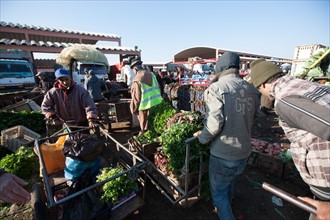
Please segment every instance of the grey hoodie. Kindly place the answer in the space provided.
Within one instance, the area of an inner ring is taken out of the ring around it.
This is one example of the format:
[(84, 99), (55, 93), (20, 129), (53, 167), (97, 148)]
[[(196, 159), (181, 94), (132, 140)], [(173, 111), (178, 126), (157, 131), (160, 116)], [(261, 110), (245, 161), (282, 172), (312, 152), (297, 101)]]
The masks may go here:
[(204, 121), (204, 128), (198, 138), (201, 143), (204, 144), (211, 142), (211, 147), (210, 151), (212, 155), (221, 158), (231, 160), (237, 160), (247, 158), (250, 154), (250, 146), (251, 130), (254, 118), (259, 108), (260, 102), (260, 93), (253, 85), (240, 78), (238, 69), (232, 68), (221, 72), (221, 75), (216, 82), (212, 83), (204, 93), (204, 98), (206, 102), (206, 115)]

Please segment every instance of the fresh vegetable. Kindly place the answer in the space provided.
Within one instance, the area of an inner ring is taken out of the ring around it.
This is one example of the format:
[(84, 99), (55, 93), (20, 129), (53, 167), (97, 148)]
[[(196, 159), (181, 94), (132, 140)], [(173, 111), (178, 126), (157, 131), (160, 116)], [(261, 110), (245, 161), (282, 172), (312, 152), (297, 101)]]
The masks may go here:
[[(161, 140), (163, 148), (164, 153), (168, 156), (169, 161), (168, 166), (169, 170), (176, 174), (180, 174), (185, 162), (186, 154), (186, 147), (184, 141), (193, 136), (194, 133), (202, 128), (201, 125), (199, 125), (188, 123), (178, 123), (171, 127), (171, 129), (164, 131), (161, 136)], [(199, 155), (208, 153), (208, 147), (201, 144), (197, 141), (191, 143), (190, 157), (194, 157), (190, 165), (192, 172), (198, 169)]]
[(23, 146), (21, 146), (15, 153), (7, 155), (0, 160), (0, 169), (4, 170), (7, 172), (14, 174), (24, 180), (27, 181), (39, 173), (39, 161), (37, 156), (36, 156), (31, 148)]
[(289, 149), (289, 145), (287, 144), (281, 143), (283, 144), (275, 143), (272, 144), (266, 141), (251, 138), (251, 141), (252, 149), (257, 151), (261, 153), (263, 153), (276, 158), (281, 158), (281, 153), (287, 151), (285, 150)]
[[(114, 205), (120, 198), (121, 197), (127, 195), (134, 190), (137, 190), (138, 186), (137, 185), (134, 181), (129, 178), (128, 174), (123, 174), (116, 178), (112, 180), (111, 180), (103, 185), (103, 194), (101, 198), (102, 200), (106, 202), (110, 202)], [(105, 180), (123, 172), (123, 168), (118, 167), (112, 168), (106, 167), (101, 170), (101, 174), (97, 176), (97, 182), (101, 182)]]
[(185, 123), (189, 123), (198, 124), (202, 121), (200, 117), (197, 113), (193, 113), (188, 111), (181, 111), (181, 112), (174, 115), (170, 118), (167, 119), (167, 129), (170, 129), (174, 124), (183, 122)]
[(154, 107), (150, 110), (149, 119), (149, 130), (155, 131), (159, 134), (162, 134), (166, 128), (167, 119), (171, 117), (178, 112), (171, 106), (169, 102), (164, 101), (158, 105)]
[(157, 142), (158, 140), (158, 136), (156, 132), (154, 131), (149, 130), (145, 132), (144, 133), (144, 134), (140, 136), (133, 136), (133, 138), (139, 142), (139, 144), (143, 145), (144, 144), (152, 143), (153, 142)]
[(37, 133), (44, 133), (46, 128), (45, 124), (44, 115), (40, 112), (29, 112), (25, 110), (18, 112), (14, 112), (0, 111), (0, 131), (5, 130), (5, 129), (19, 125), (22, 125), (36, 132)]
[(328, 47), (323, 49), (316, 53), (308, 59), (305, 63), (301, 72), (296, 75), (297, 78), (303, 78), (303, 79), (307, 78), (307, 80), (312, 80), (314, 76), (315, 77), (319, 77), (330, 76), (329, 68), (330, 64), (330, 48)]

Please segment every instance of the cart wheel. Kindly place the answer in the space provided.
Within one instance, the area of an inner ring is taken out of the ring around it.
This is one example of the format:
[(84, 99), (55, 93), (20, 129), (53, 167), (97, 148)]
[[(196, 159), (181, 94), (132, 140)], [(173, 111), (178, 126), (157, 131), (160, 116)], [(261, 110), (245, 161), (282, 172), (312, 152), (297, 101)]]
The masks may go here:
[(38, 183), (33, 184), (33, 190), (31, 198), (31, 202), (33, 219), (49, 219), (48, 217), (47, 208), (44, 201), (45, 197), (45, 196), (43, 193), (41, 183), (37, 182)]

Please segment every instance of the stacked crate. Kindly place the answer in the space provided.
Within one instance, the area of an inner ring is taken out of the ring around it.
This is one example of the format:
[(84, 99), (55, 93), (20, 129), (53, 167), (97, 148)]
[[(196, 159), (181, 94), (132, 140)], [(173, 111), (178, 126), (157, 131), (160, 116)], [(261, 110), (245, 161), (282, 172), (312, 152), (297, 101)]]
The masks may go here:
[(203, 86), (183, 85), (173, 83), (166, 86), (164, 90), (164, 91), (167, 95), (173, 107), (179, 110), (190, 111), (194, 112), (198, 111), (202, 113), (203, 114), (205, 114), (205, 110), (204, 93), (207, 87)]

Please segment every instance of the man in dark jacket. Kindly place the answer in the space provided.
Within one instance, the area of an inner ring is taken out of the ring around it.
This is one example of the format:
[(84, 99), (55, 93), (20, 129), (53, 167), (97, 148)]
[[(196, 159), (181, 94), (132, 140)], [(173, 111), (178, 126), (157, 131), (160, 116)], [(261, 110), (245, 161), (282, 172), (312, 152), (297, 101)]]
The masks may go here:
[(90, 94), (94, 102), (99, 102), (104, 100), (104, 98), (102, 94), (102, 89), (101, 91), (102, 86), (106, 86), (106, 83), (102, 80), (98, 78), (93, 70), (89, 70), (87, 74), (87, 76), (84, 82), (84, 87)]
[(209, 169), (210, 189), (214, 205), (216, 206), (218, 215), (221, 220), (233, 220), (235, 218), (232, 212), (231, 203), (233, 195), (235, 178), (244, 171), (250, 153), (251, 139), (251, 130), (254, 119), (258, 111), (260, 102), (260, 94), (256, 88), (251, 84), (242, 79), (239, 74), (240, 61), (238, 53), (226, 52), (217, 60), (216, 71), (216, 75), (211, 84), (204, 93), (204, 98), (206, 102), (206, 114), (204, 122), (204, 129), (193, 134), (199, 138), (200, 143), (205, 144), (211, 142), (209, 165)]
[(42, 93), (44, 94), (53, 87), (54, 81), (54, 80), (49, 77), (48, 78), (46, 72), (38, 72), (38, 74), (36, 75), (39, 79), (40, 80), (39, 83), (39, 88), (40, 88)]
[(68, 71), (60, 67), (55, 73), (56, 81), (53, 88), (48, 91), (45, 96), (41, 106), (42, 113), (44, 114), (47, 119), (54, 121), (54, 124), (60, 124), (60, 120), (59, 117), (68, 123), (70, 120), (70, 125), (77, 126), (84, 126), (97, 127), (96, 121), (98, 114), (95, 104), (87, 90), (80, 86), (75, 84), (75, 83), (69, 75)]

